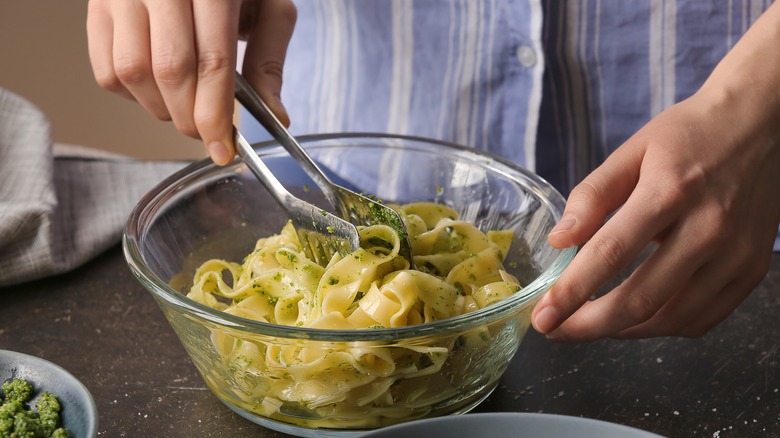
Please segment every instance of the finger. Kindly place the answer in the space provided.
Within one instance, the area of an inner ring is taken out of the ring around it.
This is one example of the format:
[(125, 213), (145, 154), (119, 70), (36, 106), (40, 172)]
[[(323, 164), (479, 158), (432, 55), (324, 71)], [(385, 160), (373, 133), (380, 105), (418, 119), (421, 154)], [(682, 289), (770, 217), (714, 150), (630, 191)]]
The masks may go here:
[[(692, 221), (682, 226), (678, 226), (668, 235), (663, 244), (632, 273), (627, 280), (597, 301), (596, 306), (591, 306), (588, 311), (575, 313), (573, 317), (559, 328), (557, 336), (569, 337), (574, 336), (595, 339), (610, 336), (634, 326), (641, 325), (656, 318), (665, 318), (658, 313), (677, 295), (686, 293), (683, 288), (688, 288), (687, 293), (703, 297), (710, 296), (729, 280), (731, 275), (726, 266), (717, 266), (721, 269), (717, 273), (703, 268), (714, 255), (713, 249), (706, 239), (695, 242), (690, 241), (696, 224)], [(668, 325), (661, 329), (666, 330), (674, 328), (671, 320), (664, 320)], [(704, 269), (704, 274), (698, 272)]]
[[(708, 256), (698, 256), (703, 252), (688, 248), (685, 239), (672, 239), (649, 258), (620, 286), (600, 299), (598, 305), (590, 307), (587, 312), (578, 312), (551, 335), (571, 341), (573, 337), (586, 337), (591, 340), (605, 337), (638, 338), (675, 335), (680, 334), (684, 326), (707, 310), (718, 291), (734, 277), (727, 263), (707, 261)], [(667, 250), (670, 248), (682, 244), (684, 251)]]
[[(682, 281), (678, 290), (650, 319), (620, 331), (613, 336), (617, 338), (639, 338), (665, 336), (680, 334), (683, 328), (702, 313), (707, 312), (724, 284), (729, 283), (731, 274), (720, 261), (712, 261), (703, 265), (686, 281)], [(670, 283), (669, 288), (674, 287), (674, 283)]]
[(664, 245), (660, 247), (631, 274), (628, 279), (608, 293), (578, 310), (556, 329), (548, 334), (549, 339), (557, 341), (588, 341), (610, 336), (628, 328), (652, 319), (659, 311), (684, 285), (668, 281), (669, 278), (680, 279), (690, 279), (703, 261), (688, 252), (685, 246), (681, 248), (672, 236)]
[(194, 138), (199, 136), (194, 120), (195, 95), (197, 78), (195, 70), (196, 65), (191, 3), (185, 0), (152, 1), (149, 6), (150, 37), (152, 69), (157, 86), (173, 121), (179, 131)]
[[(721, 251), (722, 256), (717, 263), (711, 263), (709, 268), (698, 281), (706, 293), (695, 294), (692, 298), (680, 303), (680, 309), (673, 307), (675, 303), (661, 310), (672, 314), (666, 319), (674, 321), (679, 327), (673, 334), (690, 337), (699, 337), (704, 335), (730, 314), (758, 285), (768, 272), (772, 251), (770, 243), (764, 252), (759, 249), (757, 253), (746, 253), (732, 247)], [(637, 335), (633, 331), (620, 335), (631, 336)], [(644, 328), (637, 326), (637, 333)]]
[(589, 239), (603, 224), (606, 217), (620, 207), (628, 198), (638, 181), (643, 149), (639, 147), (631, 147), (627, 144), (617, 150), (606, 159), (604, 163), (595, 170), (573, 189), (568, 198), (565, 210), (560, 221), (549, 234), (548, 241), (554, 248), (566, 248), (581, 244)]
[(253, 20), (245, 20), (254, 24), (248, 29), (246, 53), (242, 73), (268, 104), (273, 112), (285, 126), (289, 126), (290, 122), (288, 114), (281, 100), (281, 93), (283, 74), (283, 67), (289, 42), (295, 25), (297, 12), (293, 3), (288, 0), (268, 0), (259, 2), (254, 1), (246, 3), (257, 7), (247, 9), (244, 13), (255, 15)]
[(149, 19), (146, 9), (140, 3), (129, 1), (113, 2), (112, 16), (123, 18), (114, 21), (113, 60), (115, 73), (123, 85), (146, 110), (161, 120), (170, 120), (170, 116), (154, 79), (151, 66), (151, 59), (149, 33)]
[[(585, 244), (550, 290), (537, 305), (533, 313), (533, 323), (536, 330), (545, 334), (555, 329), (584, 304), (589, 297), (610, 279), (620, 273), (652, 239), (670, 226), (679, 213), (677, 207), (647, 209), (658, 197), (654, 185), (640, 183), (624, 206)], [(595, 327), (600, 324), (590, 319), (594, 311), (579, 315), (577, 326), (588, 328), (588, 333), (584, 333), (580, 336), (594, 336), (602, 331)], [(598, 305), (597, 310), (606, 308)], [(651, 258), (657, 257), (658, 250)], [(650, 260), (643, 262), (644, 267)]]
[(128, 98), (133, 99), (132, 95), (122, 84), (115, 73), (113, 62), (113, 38), (114, 28), (112, 19), (105, 2), (92, 0), (88, 5), (87, 27), (88, 41), (88, 50), (90, 61), (95, 79), (100, 87)]
[(706, 312), (700, 312), (698, 318), (694, 318), (689, 324), (680, 331), (680, 335), (688, 337), (700, 337), (707, 333), (732, 313), (747, 297), (753, 290), (758, 283), (744, 279), (740, 279), (729, 284), (716, 296), (714, 301), (710, 302)]
[(206, 145), (212, 160), (219, 165), (229, 164), (236, 155), (231, 136), (232, 127), (234, 84), (238, 30), (239, 3), (235, 0), (224, 1), (194, 0), (193, 7), (197, 61), (197, 81), (194, 112), (194, 121), (200, 136)]
[[(765, 222), (766, 214), (746, 214), (759, 220), (762, 225), (745, 226), (749, 219), (743, 217), (732, 221), (712, 220), (721, 217), (720, 207), (709, 208), (696, 205), (692, 208), (697, 214), (682, 228), (684, 236), (697, 236), (695, 243), (689, 237), (680, 243), (689, 246), (695, 255), (704, 255), (706, 262), (703, 267), (695, 272), (686, 286), (674, 296), (648, 321), (620, 332), (617, 336), (628, 338), (673, 335), (697, 337), (704, 334), (732, 311), (765, 276), (768, 271), (772, 250), (772, 236), (776, 227), (772, 222)], [(761, 205), (772, 205), (767, 200)], [(748, 209), (736, 209), (742, 213)], [(675, 278), (664, 274), (665, 278)], [(730, 222), (737, 224), (733, 227)]]

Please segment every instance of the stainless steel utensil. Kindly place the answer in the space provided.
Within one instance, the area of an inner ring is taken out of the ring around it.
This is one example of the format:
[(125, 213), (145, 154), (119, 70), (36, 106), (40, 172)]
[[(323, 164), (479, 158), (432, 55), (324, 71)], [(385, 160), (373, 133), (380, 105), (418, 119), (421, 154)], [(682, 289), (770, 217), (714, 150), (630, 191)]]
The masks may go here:
[(238, 154), (266, 188), (269, 192), (286, 211), (295, 228), (304, 252), (310, 259), (323, 266), (327, 265), (333, 255), (337, 252), (344, 256), (359, 248), (360, 244), (358, 232), (354, 225), (316, 206), (298, 198), (289, 193), (260, 158), (254, 149), (237, 129), (234, 129), (234, 137)]
[(235, 78), (235, 95), (238, 100), (287, 151), (299, 164), (321, 190), (328, 201), (342, 218), (351, 222), (356, 225), (363, 225), (382, 224), (390, 226), (398, 233), (400, 240), (400, 255), (407, 259), (413, 268), (411, 245), (406, 227), (398, 213), (391, 208), (366, 196), (357, 193), (334, 183), (328, 178), (303, 148), (271, 111), (262, 99), (237, 71)]

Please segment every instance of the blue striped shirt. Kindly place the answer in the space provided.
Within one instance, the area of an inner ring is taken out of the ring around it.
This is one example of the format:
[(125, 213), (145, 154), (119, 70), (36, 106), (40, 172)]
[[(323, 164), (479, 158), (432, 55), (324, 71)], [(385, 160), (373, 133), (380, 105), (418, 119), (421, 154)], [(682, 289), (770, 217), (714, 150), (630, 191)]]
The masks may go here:
[[(604, 159), (607, 155), (663, 109), (695, 92), (719, 61), (769, 5), (770, 0), (520, 0), (297, 0), (298, 20), (286, 60), (282, 98), (292, 119), (291, 130), (295, 135), (338, 132), (383, 132), (423, 136), (457, 143), (492, 152), (539, 173), (565, 194)], [(247, 123), (243, 125), (253, 142), (267, 138), (261, 127)]]

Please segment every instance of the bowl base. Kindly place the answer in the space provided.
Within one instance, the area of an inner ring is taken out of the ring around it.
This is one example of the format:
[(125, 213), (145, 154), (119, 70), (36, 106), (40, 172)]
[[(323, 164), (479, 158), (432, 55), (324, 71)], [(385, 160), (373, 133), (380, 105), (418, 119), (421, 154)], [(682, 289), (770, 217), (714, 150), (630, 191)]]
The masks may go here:
[[(305, 438), (342, 438), (359, 437), (375, 429), (327, 429), (307, 428), (293, 425), (270, 419), (247, 411), (217, 396), (220, 401), (233, 411), (248, 420), (263, 427), (287, 434)], [(469, 412), (490, 396), (497, 386), (499, 381), (488, 387), (469, 403), (447, 415), (461, 415)]]

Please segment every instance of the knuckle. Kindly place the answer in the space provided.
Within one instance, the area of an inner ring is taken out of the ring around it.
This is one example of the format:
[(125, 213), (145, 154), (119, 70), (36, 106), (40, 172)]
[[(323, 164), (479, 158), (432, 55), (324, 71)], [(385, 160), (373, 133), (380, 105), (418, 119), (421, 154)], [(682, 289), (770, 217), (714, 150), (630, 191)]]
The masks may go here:
[(275, 60), (270, 60), (261, 64), (259, 68), (260, 72), (265, 75), (272, 76), (276, 78), (281, 80), (283, 76), (283, 66), (282, 62)]
[(585, 245), (590, 246), (595, 256), (612, 272), (618, 272), (624, 267), (627, 254), (625, 246), (619, 239), (612, 237), (606, 236), (592, 240)]
[(214, 111), (196, 111), (193, 117), (195, 130), (198, 132), (201, 138), (210, 137), (207, 135), (204, 136), (205, 133), (214, 133), (218, 130), (220, 125), (226, 117)]
[(571, 305), (571, 303), (583, 303), (590, 297), (591, 292), (584, 289), (579, 281), (572, 281), (562, 277), (557, 280), (557, 281), (554, 287), (548, 292), (549, 300), (557, 305)]
[(190, 63), (186, 57), (178, 56), (174, 53), (170, 52), (165, 52), (157, 55), (153, 63), (152, 68), (155, 77), (158, 81), (165, 82), (175, 82), (181, 80), (188, 70)]
[(726, 229), (713, 226), (701, 226), (696, 231), (695, 239), (696, 239), (697, 252), (704, 254), (712, 254), (723, 248), (728, 232)]
[(587, 178), (572, 189), (568, 199), (578, 204), (590, 204), (601, 198), (602, 192), (592, 180), (591, 178)]
[(653, 186), (655, 189), (652, 195), (651, 199), (655, 199), (656, 206), (661, 210), (680, 207), (690, 202), (690, 199), (696, 198), (707, 185), (707, 178), (703, 169), (694, 166), (676, 170), (672, 169), (669, 174), (658, 178)]
[(562, 315), (569, 315), (574, 312), (579, 308), (593, 295), (593, 291), (588, 290), (581, 282), (573, 279), (571, 280), (561, 277), (556, 281), (554, 286), (547, 292), (546, 302), (560, 310)]
[(230, 71), (233, 67), (227, 54), (219, 51), (205, 51), (199, 53), (197, 62), (198, 74), (200, 78), (208, 78), (217, 75), (223, 74)]
[(121, 81), (113, 71), (94, 71), (94, 76), (97, 83), (101, 88), (111, 91), (120, 91), (123, 87)]
[(662, 211), (670, 208), (674, 208), (683, 204), (687, 198), (685, 189), (683, 185), (671, 184), (667, 184), (658, 188), (651, 198), (654, 199), (659, 211)]
[(144, 82), (149, 77), (150, 69), (148, 63), (141, 58), (129, 56), (118, 56), (114, 62), (114, 67), (116, 75), (123, 84), (132, 85), (138, 84)]
[(642, 291), (636, 291), (626, 295), (623, 304), (623, 310), (632, 321), (642, 322), (646, 321), (653, 317), (658, 311), (660, 305), (652, 295)]

